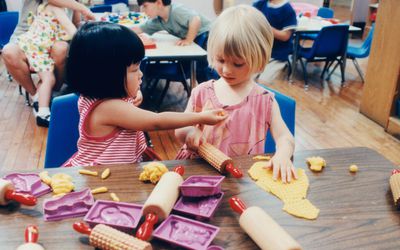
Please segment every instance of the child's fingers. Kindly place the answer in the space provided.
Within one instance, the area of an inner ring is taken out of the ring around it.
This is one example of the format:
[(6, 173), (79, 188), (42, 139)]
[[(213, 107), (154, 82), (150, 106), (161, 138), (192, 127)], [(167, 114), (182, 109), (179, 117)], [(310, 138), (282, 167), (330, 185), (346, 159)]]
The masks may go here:
[(296, 168), (292, 165), (291, 167), (291, 171), (293, 175), (294, 179), (298, 179)]
[(291, 177), (292, 177), (291, 169), (290, 166), (286, 166), (285, 171), (286, 169), (287, 182), (290, 183), (292, 179)]
[(286, 183), (287, 182), (286, 177), (287, 179), (287, 175), (285, 167), (281, 165), (279, 169), (280, 169), (280, 171), (282, 183)]

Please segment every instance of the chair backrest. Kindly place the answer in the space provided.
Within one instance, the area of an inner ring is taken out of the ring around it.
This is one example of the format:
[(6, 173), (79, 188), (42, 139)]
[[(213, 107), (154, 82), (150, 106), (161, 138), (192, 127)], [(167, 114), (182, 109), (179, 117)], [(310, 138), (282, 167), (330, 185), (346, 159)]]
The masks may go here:
[(44, 167), (49, 168), (59, 167), (77, 151), (77, 143), (79, 136), (78, 123), (79, 125), (79, 115), (77, 102), (78, 100), (78, 95), (74, 94), (67, 94), (69, 95), (60, 96), (53, 99), (51, 110), (51, 121), (49, 127), (48, 133), (46, 153)]
[(314, 42), (310, 53), (315, 57), (325, 57), (333, 59), (344, 54), (347, 48), (348, 40), (349, 29), (349, 25), (331, 25), (322, 28)]
[[(280, 109), (281, 115), (286, 124), (288, 128), (294, 136), (295, 134), (295, 117), (296, 101), (290, 97), (287, 96), (269, 88), (265, 86), (260, 84), (260, 86), (274, 93), (275, 94), (275, 98), (279, 105)], [(264, 151), (266, 153), (274, 153), (275, 151), (275, 143), (272, 137), (270, 132), (268, 132), (266, 136), (265, 146)]]
[(371, 27), (371, 28), (366, 38), (361, 46), (362, 49), (364, 49), (364, 55), (365, 57), (369, 55), (372, 42), (373, 38), (374, 31), (375, 27), (375, 22)]
[(317, 16), (324, 18), (332, 18), (334, 17), (334, 13), (333, 9), (325, 7), (320, 7), (318, 11)]
[(93, 13), (97, 13), (112, 12), (112, 6), (107, 4), (103, 4), (105, 5), (97, 5), (90, 7), (90, 9)]
[(104, 3), (104, 4), (109, 5), (121, 3), (125, 3), (127, 5), (129, 4), (128, 0), (105, 0)]
[(10, 38), (13, 33), (15, 28), (18, 23), (19, 12), (0, 12), (0, 50), (8, 43)]

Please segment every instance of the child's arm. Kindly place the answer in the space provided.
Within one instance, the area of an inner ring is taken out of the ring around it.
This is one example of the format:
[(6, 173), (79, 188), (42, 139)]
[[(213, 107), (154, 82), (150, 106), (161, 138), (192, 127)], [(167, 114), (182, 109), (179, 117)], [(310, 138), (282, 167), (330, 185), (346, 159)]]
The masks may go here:
[(80, 3), (75, 1), (76, 0), (48, 0), (48, 3), (55, 6), (62, 8), (66, 8), (71, 9), (80, 13), (84, 16), (86, 20), (95, 20), (95, 16), (94, 15), (87, 7)]
[(287, 41), (291, 38), (293, 31), (291, 30), (279, 30), (272, 27), (274, 38), (281, 41)]
[(58, 7), (50, 5), (48, 5), (47, 8), (47, 10), (51, 11), (54, 15), (61, 25), (65, 30), (70, 37), (71, 37), (75, 34), (76, 30), (76, 28), (75, 26), (70, 20), (67, 16), (64, 10)]
[[(189, 127), (184, 127), (176, 129), (175, 131), (175, 135), (179, 141), (186, 144), (188, 148), (196, 152), (198, 148), (201, 143), (202, 143), (204, 139), (202, 136), (202, 131), (198, 128), (194, 126), (187, 126)], [(193, 109), (192, 105), (190, 105), (191, 101), (192, 100), (189, 100), (185, 112), (186, 113), (194, 112)]]
[(276, 146), (276, 151), (273, 157), (271, 158), (269, 167), (273, 167), (273, 178), (276, 180), (280, 174), (283, 183), (292, 181), (292, 176), (297, 180), (297, 174), (295, 169), (291, 160), (294, 150), (294, 140), (293, 136), (287, 127), (285, 123), (282, 118), (278, 104), (277, 104), (276, 99), (273, 103), (272, 112), (272, 116), (270, 128), (272, 136), (274, 139)]
[(80, 12), (76, 11), (74, 11), (73, 14), (72, 21), (75, 26), (75, 27), (79, 28), (79, 27), (81, 24), (81, 16), (82, 16)]
[(143, 33), (142, 29), (138, 26), (135, 26), (131, 28), (136, 34), (140, 34)]
[(182, 46), (184, 46), (192, 44), (197, 35), (198, 32), (201, 26), (201, 21), (199, 16), (194, 16), (190, 22), (189, 25), (187, 34), (185, 39), (183, 39), (177, 42), (177, 45)]

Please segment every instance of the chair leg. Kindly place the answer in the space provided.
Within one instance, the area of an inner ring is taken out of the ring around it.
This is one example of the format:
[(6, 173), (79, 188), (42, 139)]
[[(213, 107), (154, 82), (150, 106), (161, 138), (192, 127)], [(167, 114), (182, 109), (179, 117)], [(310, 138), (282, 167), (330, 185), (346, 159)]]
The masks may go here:
[(22, 88), (21, 84), (20, 86), (19, 84), (19, 94), (22, 95), (23, 95)]
[(25, 103), (27, 106), (31, 106), (31, 103), (29, 98), (29, 94), (26, 90), (25, 92)]
[(13, 80), (12, 76), (10, 76), (12, 75), (8, 73), (8, 72), (7, 70), (7, 74), (9, 82), (12, 82)]
[(164, 98), (165, 97), (170, 85), (170, 81), (168, 80), (167, 79), (166, 84), (163, 90), (159, 99), (158, 106), (157, 104), (157, 109), (158, 111), (160, 107)]
[(345, 65), (342, 59), (339, 59), (340, 66), (341, 72), (342, 83), (341, 86), (343, 86), (345, 81), (345, 69), (344, 67)]
[(322, 72), (320, 78), (323, 79), (323, 77), (328, 67), (328, 64), (331, 62), (327, 60), (326, 62), (325, 60), (325, 64)]
[(352, 60), (355, 67), (363, 83), (364, 83), (364, 80), (363, 73), (359, 65), (357, 60), (355, 58)]
[(289, 58), (287, 60), (288, 73), (287, 76), (287, 80), (289, 81), (291, 73), (292, 73), (292, 69), (291, 64)]
[(184, 70), (182, 63), (179, 63), (179, 67), (183, 78), (182, 77), (182, 81), (181, 81), (183, 85), (186, 92), (187, 92), (187, 96), (190, 97), (190, 94), (191, 92), (189, 88), (189, 84), (186, 79), (187, 79)]
[(299, 59), (303, 70), (303, 74), (305, 85), (304, 87), (307, 91), (308, 87), (308, 82), (306, 69), (307, 63), (306, 61), (305, 63), (301, 60), (303, 59)]
[[(328, 80), (329, 80), (331, 76), (338, 66), (339, 65), (339, 61), (334, 67), (332, 71), (329, 73), (327, 78), (325, 79)], [(335, 62), (333, 60), (331, 65)]]

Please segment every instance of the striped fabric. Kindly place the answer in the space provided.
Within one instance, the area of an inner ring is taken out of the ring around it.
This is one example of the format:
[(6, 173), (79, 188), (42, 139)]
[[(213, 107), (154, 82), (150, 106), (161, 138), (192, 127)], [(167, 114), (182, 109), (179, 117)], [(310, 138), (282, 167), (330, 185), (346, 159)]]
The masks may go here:
[[(79, 130), (80, 136), (77, 144), (78, 146), (78, 150), (63, 166), (67, 167), (72, 166), (87, 166), (112, 164), (131, 163), (140, 162), (142, 158), (142, 154), (146, 149), (147, 145), (145, 139), (144, 133), (141, 131), (136, 131), (117, 128), (108, 135), (100, 137), (91, 136), (85, 129), (87, 121), (86, 118), (95, 107), (100, 104), (103, 100), (93, 99), (81, 96), (78, 101), (78, 107), (80, 115)], [(123, 100), (133, 105), (133, 98), (127, 98)]]

